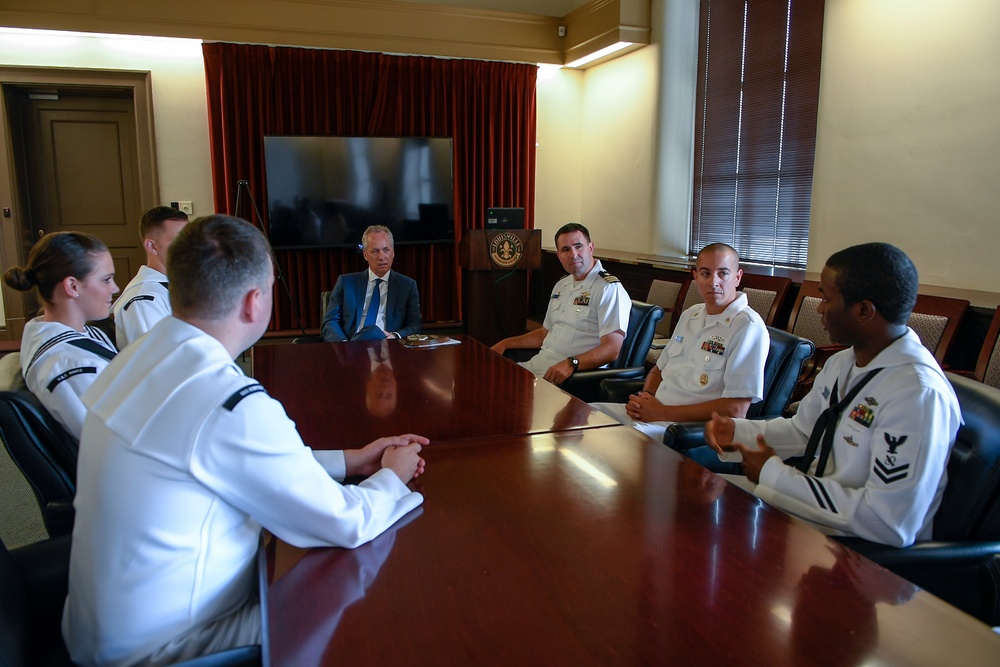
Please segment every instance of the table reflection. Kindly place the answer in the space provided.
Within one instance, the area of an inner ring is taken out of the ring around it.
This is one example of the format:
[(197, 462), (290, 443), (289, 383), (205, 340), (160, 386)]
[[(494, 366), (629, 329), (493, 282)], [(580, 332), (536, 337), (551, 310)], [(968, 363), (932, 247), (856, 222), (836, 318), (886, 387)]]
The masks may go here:
[(253, 349), (254, 374), (271, 396), (280, 401), (308, 445), (319, 450), (360, 447), (381, 436), (415, 432), (436, 442), (599, 426), (615, 426), (616, 422), (533, 375), (474, 340), (460, 336), (461, 344), (433, 348), (409, 349), (397, 340), (321, 343), (305, 345), (261, 345)]
[(887, 603), (894, 606), (908, 602), (917, 590), (915, 586), (901, 579), (886, 576), (857, 553), (847, 549), (832, 547), (836, 560), (831, 567), (813, 566), (800, 578), (791, 615), (791, 636), (793, 649), (798, 656), (815, 660), (819, 655), (831, 664), (862, 664), (878, 645), (879, 629), (876, 603)]
[(724, 479), (691, 460), (686, 458), (678, 463), (676, 488), (679, 502), (682, 505), (688, 504), (701, 505), (714, 502), (722, 495), (726, 488), (727, 483)]
[(354, 549), (318, 548), (310, 550), (286, 572), (270, 584), (268, 595), (271, 665), (294, 665), (315, 664), (324, 653), (346, 610), (352, 605), (365, 597), (394, 547), (396, 531), (422, 515), (422, 508), (417, 507), (384, 533), (370, 542)]
[[(913, 594), (914, 587), (811, 529), (625, 426), (453, 442), (426, 447), (427, 471), (412, 485), (426, 497), (419, 521), (395, 535), (392, 557), (372, 553), (370, 563), (350, 562), (363, 552), (311, 551), (293, 568), (274, 566), (292, 578), (275, 577), (273, 586), (289, 588), (269, 596), (272, 639), (285, 651), (277, 664), (314, 665), (374, 664), (535, 665), (755, 664), (764, 665), (950, 664), (958, 654), (965, 664), (999, 664), (1000, 644), (987, 628), (923, 593)], [(956, 651), (957, 646), (975, 653), (972, 659)]]

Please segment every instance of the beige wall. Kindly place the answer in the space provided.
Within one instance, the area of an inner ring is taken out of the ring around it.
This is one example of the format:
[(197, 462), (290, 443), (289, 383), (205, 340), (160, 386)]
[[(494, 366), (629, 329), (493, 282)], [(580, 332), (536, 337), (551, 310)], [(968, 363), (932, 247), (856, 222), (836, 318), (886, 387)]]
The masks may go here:
[[(563, 71), (557, 79), (582, 76), (579, 96), (552, 94), (553, 83), (538, 81), (539, 156), (553, 129), (580, 122), (580, 131), (563, 142), (563, 163), (538, 164), (535, 225), (553, 231), (567, 221), (580, 221), (590, 229), (598, 249), (673, 256), (686, 253), (689, 226), (693, 157), (694, 87), (697, 60), (698, 0), (653, 0), (651, 45), (582, 72)], [(569, 185), (565, 176), (580, 174), (577, 189), (552, 186)], [(557, 166), (564, 178), (557, 182), (548, 171)], [(575, 212), (569, 203), (578, 195), (579, 207)], [(551, 234), (546, 233), (542, 242), (551, 248)]]
[(656, 143), (656, 80), (657, 48), (652, 45), (586, 71), (584, 77), (583, 130), (580, 136), (583, 152), (581, 216), (600, 248), (649, 250), (652, 235), (654, 170)]
[(1000, 245), (1000, 3), (995, 0), (826, 0), (819, 122), (812, 205), (809, 269), (819, 270), (828, 254), (855, 241), (883, 240), (899, 245), (914, 258), (925, 284), (1000, 292), (1000, 282), (994, 270)]
[(0, 32), (0, 65), (88, 68), (151, 71), (160, 198), (163, 202), (192, 200), (196, 216), (215, 213), (211, 184), (211, 166), (208, 139), (208, 122), (204, 68), (200, 41), (151, 38), (118, 38), (50, 33), (43, 35), (36, 33), (14, 34)]
[[(915, 259), (925, 285), (1000, 292), (1000, 281), (992, 273), (1000, 246), (1000, 62), (1000, 4), (994, 0), (921, 0), (827, 0), (808, 270), (818, 271), (830, 253), (854, 243), (880, 239), (899, 245)], [(661, 36), (692, 17), (692, 1), (654, 0), (654, 45), (586, 71), (583, 81), (581, 141), (584, 145), (580, 221), (591, 228), (599, 247), (646, 254), (671, 254), (682, 249), (687, 230), (690, 173), (686, 161), (691, 151), (677, 132), (654, 137), (657, 118), (666, 123), (689, 109), (692, 80), (678, 84), (690, 71), (690, 47), (676, 48), (678, 35)], [(571, 116), (575, 110), (539, 94), (539, 118)], [(572, 195), (539, 189), (538, 200)], [(662, 80), (659, 105), (654, 91)], [(548, 178), (540, 165), (539, 180)], [(660, 148), (651, 155), (654, 138)]]
[[(923, 283), (1000, 292), (1000, 282), (989, 276), (1000, 241), (1000, 80), (1000, 4), (993, 0), (827, 0), (809, 268), (816, 271), (830, 253), (850, 243), (876, 239), (897, 243), (916, 259)], [(550, 232), (569, 220), (589, 225), (600, 247), (644, 254), (683, 251), (690, 199), (690, 140), (684, 135), (693, 103), (692, 52), (690, 44), (677, 44), (696, 16), (697, 0), (653, 0), (653, 45), (583, 72), (562, 71), (538, 85), (538, 148), (535, 221), (551, 247)], [(145, 69), (152, 70), (162, 199), (192, 199), (199, 214), (211, 208), (204, 88), (200, 49), (171, 59), (166, 55), (96, 53), (94, 45), (75, 50), (49, 49), (34, 53), (4, 37), (0, 39), (0, 63)]]
[(582, 71), (540, 67), (536, 95), (537, 105), (535, 227), (543, 231), (543, 246), (554, 247), (552, 234), (566, 222), (581, 220), (583, 146), (580, 139), (583, 129), (583, 116), (582, 112), (584, 75)]
[(538, 157), (536, 177), (536, 228), (543, 229), (543, 245), (553, 247), (552, 234), (566, 222), (580, 221), (589, 228), (599, 248), (624, 250), (643, 249), (648, 254), (652, 235), (654, 168), (656, 153), (656, 81), (657, 47), (647, 46), (619, 58), (584, 71), (560, 70), (552, 78), (540, 77), (538, 85)]

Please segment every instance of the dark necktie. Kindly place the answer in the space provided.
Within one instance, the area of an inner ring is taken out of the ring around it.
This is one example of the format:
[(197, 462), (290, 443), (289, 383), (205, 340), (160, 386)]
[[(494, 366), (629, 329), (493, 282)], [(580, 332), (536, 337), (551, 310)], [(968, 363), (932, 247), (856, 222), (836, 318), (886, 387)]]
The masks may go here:
[(848, 394), (841, 400), (837, 400), (839, 380), (835, 381), (829, 400), (829, 407), (823, 411), (819, 417), (809, 438), (805, 453), (797, 467), (800, 471), (807, 473), (816, 454), (817, 448), (822, 438), (822, 446), (815, 476), (822, 477), (832, 448), (834, 436), (841, 414), (854, 400), (863, 387), (883, 369), (880, 368), (867, 372)]
[(383, 281), (381, 278), (376, 278), (367, 313), (362, 327), (368, 327), (375, 324), (380, 304), (380, 286)]

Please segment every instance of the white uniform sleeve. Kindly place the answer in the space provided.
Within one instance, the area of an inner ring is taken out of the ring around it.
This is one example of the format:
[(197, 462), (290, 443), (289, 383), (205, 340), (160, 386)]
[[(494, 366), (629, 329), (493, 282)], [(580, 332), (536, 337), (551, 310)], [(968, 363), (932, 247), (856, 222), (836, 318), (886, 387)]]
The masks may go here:
[(763, 399), (763, 377), (769, 346), (769, 337), (764, 326), (752, 320), (733, 335), (728, 348), (729, 353), (724, 374), (724, 385), (723, 398), (750, 398), (753, 402)]
[[(803, 518), (873, 541), (896, 546), (907, 546), (913, 542), (921, 529), (945, 469), (952, 437), (958, 426), (946, 394), (912, 381), (907, 387), (902, 383), (885, 394), (891, 398), (881, 408), (877, 419), (868, 431), (869, 443), (861, 442), (858, 433), (850, 434), (857, 442), (856, 453), (865, 457), (867, 479), (849, 487), (828, 478), (805, 475), (775, 459), (769, 460), (762, 469), (755, 495), (769, 503)], [(840, 469), (851, 462), (830, 460)], [(838, 429), (837, 439), (845, 435)], [(841, 423), (850, 418), (844, 413)]]
[(163, 318), (171, 314), (170, 304), (161, 296), (144, 292), (131, 298), (115, 316), (117, 342), (120, 348), (124, 348), (128, 344), (136, 340), (148, 331)]
[(247, 513), (282, 540), (299, 547), (326, 546), (356, 547), (374, 538), (423, 501), (422, 495), (409, 490), (391, 470), (382, 469), (358, 485), (343, 486), (333, 480), (316, 459), (331, 463), (336, 455), (315, 455), (303, 443), (295, 427), (278, 402), (260, 392), (246, 397), (231, 409), (219, 408), (205, 425), (206, 433), (213, 434), (211, 443), (200, 443), (192, 453), (191, 470), (193, 475), (227, 502)]
[(100, 357), (73, 358), (63, 354), (53, 354), (50, 358), (45, 359), (41, 368), (32, 369), (27, 379), (28, 388), (57, 421), (75, 438), (79, 441), (86, 413), (86, 409), (81, 399), (82, 394), (91, 386), (108, 362)]
[[(756, 435), (764, 435), (768, 444), (782, 460), (803, 454), (813, 427), (822, 411), (828, 406), (828, 401), (823, 397), (820, 387), (825, 386), (824, 379), (830, 364), (820, 372), (815, 380), (812, 388), (802, 400), (796, 413), (792, 418), (779, 418), (768, 420), (757, 420), (735, 419), (734, 441), (750, 447), (756, 447)], [(720, 460), (738, 462), (742, 460), (740, 453), (728, 453), (720, 456)]]
[[(598, 329), (598, 336), (603, 337), (614, 332), (619, 331), (626, 333), (628, 329), (632, 302), (624, 288), (619, 282), (611, 283), (601, 292), (600, 299), (597, 305)], [(603, 277), (597, 279), (603, 282)]]
[(317, 462), (322, 466), (329, 476), (336, 480), (341, 481), (346, 478), (346, 462), (344, 454), (342, 450), (313, 450), (313, 455)]

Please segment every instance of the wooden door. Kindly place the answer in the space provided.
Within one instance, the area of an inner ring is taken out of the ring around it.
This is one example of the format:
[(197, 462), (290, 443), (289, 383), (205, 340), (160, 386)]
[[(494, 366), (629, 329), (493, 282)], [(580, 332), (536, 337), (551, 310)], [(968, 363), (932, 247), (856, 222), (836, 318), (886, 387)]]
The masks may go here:
[(71, 88), (46, 96), (58, 99), (41, 99), (30, 91), (23, 98), (25, 159), (22, 172), (27, 180), (30, 214), (25, 223), (30, 226), (32, 242), (46, 233), (57, 231), (83, 231), (97, 236), (108, 245), (115, 263), (116, 280), (123, 288), (145, 259), (139, 239), (137, 222), (142, 212), (138, 175), (134, 104), (129, 91)]
[[(18, 186), (20, 244), (24, 261), (32, 244), (47, 233), (59, 231), (83, 231), (98, 237), (108, 246), (115, 266), (115, 281), (123, 288), (146, 259), (139, 241), (138, 220), (144, 209), (140, 189), (134, 100), (130, 89), (75, 87), (52, 89), (24, 86), (4, 86)], [(25, 313), (28, 317), (38, 306), (29, 296), (25, 301)]]
[[(0, 87), (4, 97), (0, 109), (0, 256), (4, 267), (23, 263), (39, 234), (60, 229), (77, 229), (95, 234), (109, 245), (116, 264), (116, 280), (124, 286), (145, 259), (138, 240), (137, 222), (141, 212), (159, 203), (152, 107), (152, 85), (150, 72), (0, 66)], [(0, 305), (0, 340), (19, 340), (24, 323), (37, 309), (34, 296), (3, 287)]]

